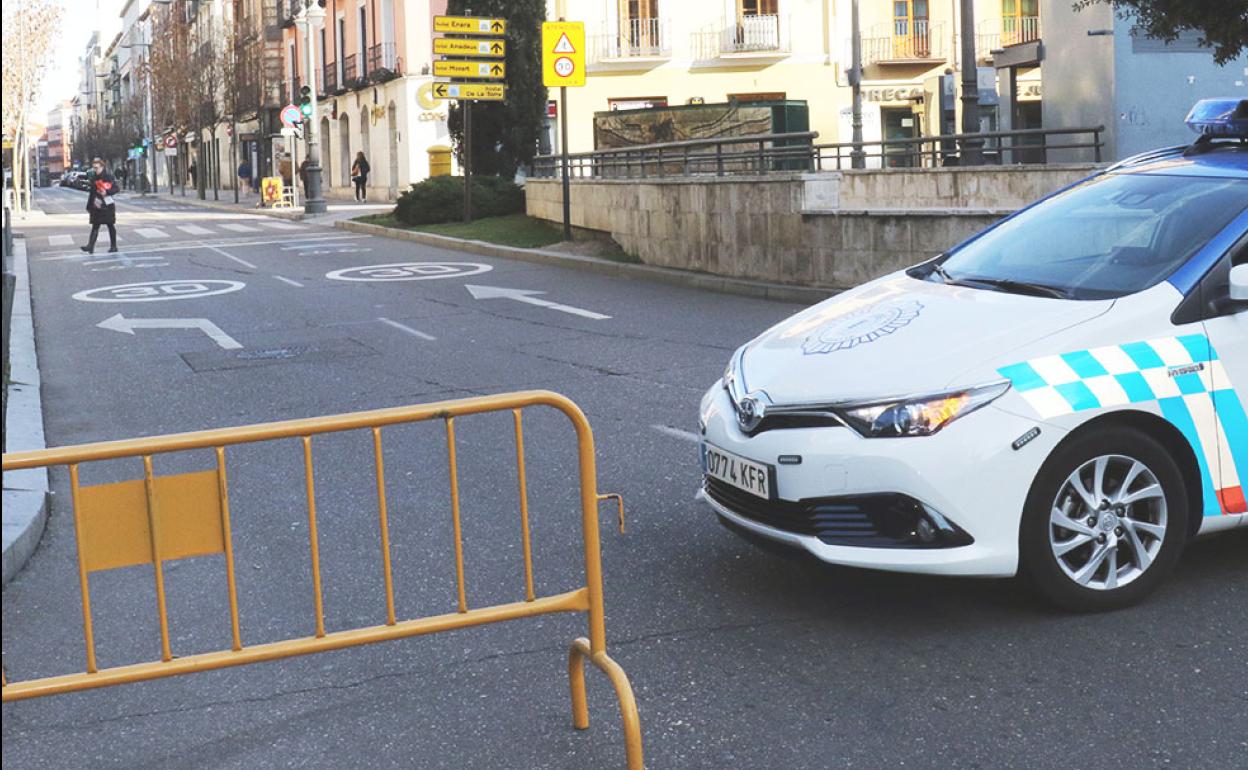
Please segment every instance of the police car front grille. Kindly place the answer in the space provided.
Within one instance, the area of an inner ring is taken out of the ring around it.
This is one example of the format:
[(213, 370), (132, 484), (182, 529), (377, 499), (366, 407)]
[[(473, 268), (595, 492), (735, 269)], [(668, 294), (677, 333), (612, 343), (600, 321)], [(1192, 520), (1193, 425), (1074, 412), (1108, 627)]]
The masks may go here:
[(891, 493), (808, 499), (797, 502), (778, 500), (767, 501), (714, 479), (704, 481), (704, 489), (710, 498), (735, 514), (768, 527), (800, 535), (813, 536), (828, 544), (883, 548), (930, 548), (969, 544), (971, 538), (959, 529), (953, 539), (939, 538), (931, 542), (923, 542), (915, 536), (915, 526), (920, 518), (925, 517), (921, 504), (906, 495)]

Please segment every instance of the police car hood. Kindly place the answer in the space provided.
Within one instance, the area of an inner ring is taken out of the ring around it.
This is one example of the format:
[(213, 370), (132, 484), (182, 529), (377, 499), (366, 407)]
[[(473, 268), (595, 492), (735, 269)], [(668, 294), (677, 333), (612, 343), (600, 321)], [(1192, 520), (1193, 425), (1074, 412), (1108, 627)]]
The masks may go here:
[(1070, 301), (954, 286), (916, 279), (900, 272), (853, 289), (814, 306), (778, 324), (747, 345), (742, 356), (740, 372), (746, 392), (763, 391), (774, 404), (800, 404), (875, 399), (932, 392), (978, 384), (967, 380), (992, 369), (985, 366), (1005, 357), (1014, 350), (1102, 315), (1113, 305), (1112, 301)]

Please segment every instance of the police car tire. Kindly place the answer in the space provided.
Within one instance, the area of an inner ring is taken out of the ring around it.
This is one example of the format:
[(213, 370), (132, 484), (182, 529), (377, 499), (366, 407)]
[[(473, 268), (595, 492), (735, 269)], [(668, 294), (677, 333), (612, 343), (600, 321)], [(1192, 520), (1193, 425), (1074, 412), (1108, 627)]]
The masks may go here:
[[(1145, 598), (1165, 579), (1177, 563), (1187, 539), (1189, 510), (1187, 488), (1179, 467), (1164, 446), (1144, 432), (1124, 426), (1088, 431), (1059, 448), (1046, 462), (1034, 481), (1026, 502), (1020, 530), (1020, 572), (1042, 596), (1061, 608), (1079, 612), (1105, 611), (1128, 606)], [(1051, 505), (1069, 475), (1093, 458), (1112, 454), (1138, 459), (1154, 473), (1162, 487), (1167, 508), (1167, 526), (1162, 546), (1150, 566), (1133, 581), (1119, 588), (1098, 590), (1080, 585), (1067, 576), (1058, 564), (1049, 541)]]

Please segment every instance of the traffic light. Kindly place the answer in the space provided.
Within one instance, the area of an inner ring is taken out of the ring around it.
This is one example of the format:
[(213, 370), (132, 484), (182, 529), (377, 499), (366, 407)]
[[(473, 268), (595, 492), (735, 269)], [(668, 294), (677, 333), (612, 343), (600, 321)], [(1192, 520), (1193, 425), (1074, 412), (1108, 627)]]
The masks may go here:
[(299, 109), (305, 118), (310, 118), (313, 116), (312, 95), (312, 90), (310, 85), (303, 85), (300, 89)]

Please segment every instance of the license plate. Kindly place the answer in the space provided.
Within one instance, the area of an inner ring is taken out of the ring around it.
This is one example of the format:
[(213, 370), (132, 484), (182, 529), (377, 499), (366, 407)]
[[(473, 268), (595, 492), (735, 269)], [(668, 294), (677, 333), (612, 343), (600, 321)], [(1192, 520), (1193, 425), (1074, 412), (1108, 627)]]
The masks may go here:
[(709, 444), (703, 444), (703, 464), (706, 475), (733, 487), (764, 499), (772, 499), (773, 495), (772, 481), (774, 476), (771, 466), (749, 460)]

